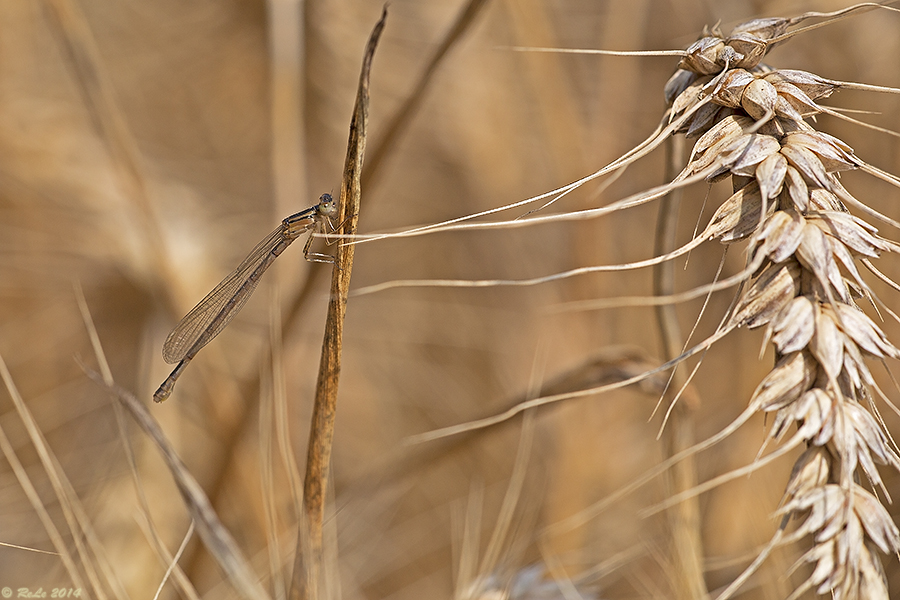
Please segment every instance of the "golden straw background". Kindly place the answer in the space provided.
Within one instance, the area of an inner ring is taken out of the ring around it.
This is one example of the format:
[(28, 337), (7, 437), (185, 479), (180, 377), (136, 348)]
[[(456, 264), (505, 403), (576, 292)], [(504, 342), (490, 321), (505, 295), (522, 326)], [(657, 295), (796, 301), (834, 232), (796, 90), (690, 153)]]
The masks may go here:
[[(284, 217), (312, 205), (321, 193), (338, 190), (363, 47), (383, 5), (378, 1), (200, 0), (193, 1), (7, 0), (0, 2), (0, 356), (87, 513), (111, 569), (131, 598), (152, 598), (167, 567), (152, 550), (135, 486), (138, 479), (157, 533), (174, 554), (189, 526), (181, 498), (156, 450), (125, 420), (137, 470), (131, 470), (117, 424), (114, 400), (87, 378), (75, 359), (98, 368), (76, 298), (80, 284), (117, 383), (147, 400), (169, 371), (159, 352), (169, 330)], [(406, 437), (500, 412), (551, 384), (577, 390), (566, 374), (600, 364), (595, 385), (657, 366), (662, 352), (652, 307), (559, 312), (562, 302), (652, 294), (651, 270), (587, 275), (532, 287), (461, 289), (400, 288), (349, 299), (333, 461), (332, 515), (325, 528), (341, 598), (450, 598), (460, 566), (483, 556), (512, 476), (523, 430), (522, 417), (478, 434), (412, 447), (403, 446)], [(364, 175), (359, 232), (393, 231), (467, 215), (549, 191), (595, 171), (649, 136), (665, 110), (662, 89), (678, 58), (520, 53), (509, 46), (658, 50), (684, 48), (718, 20), (724, 31), (749, 18), (845, 8), (844, 2), (669, 0), (495, 0), (486, 2), (441, 63), (408, 127), (397, 135), (376, 172)], [(242, 313), (193, 362), (167, 402), (149, 407), (271, 593), (272, 562), (292, 565), (297, 520), (291, 471), (303, 467), (327, 298), (327, 267), (303, 262), (300, 240), (279, 259)], [(537, 562), (572, 579), (602, 565), (595, 587), (602, 598), (669, 598), (674, 574), (665, 517), (637, 514), (668, 496), (659, 479), (578, 526), (547, 534), (546, 529), (607, 496), (663, 460), (659, 414), (650, 419), (659, 394), (651, 384), (538, 409), (519, 499), (497, 572), (502, 578)], [(358, 245), (351, 288), (400, 279), (523, 279), (579, 267), (635, 261), (653, 256), (657, 203), (600, 218), (524, 228), (444, 233)], [(795, 455), (699, 497), (708, 589), (732, 582), (776, 529), (775, 512)], [(795, 37), (769, 54), (766, 63), (845, 81), (900, 87), (900, 15), (874, 10)], [(386, 125), (410, 94), (466, 3), (393, 0), (372, 71), (367, 161), (387, 134)], [(712, 348), (694, 382), (692, 415), (698, 440), (715, 434), (739, 414), (772, 363), (771, 349), (759, 358), (763, 332), (739, 330)], [(0, 542), (53, 552), (44, 527), (6, 460), (0, 461)], [(546, 210), (554, 213), (596, 207), (665, 182), (662, 148), (611, 183), (591, 182)], [(0, 588), (72, 587), (59, 557), (0, 545)], [(0, 392), (0, 424), (54, 522), (66, 533), (63, 513), (9, 393)], [(695, 462), (702, 481), (752, 462), (766, 433), (760, 416)], [(888, 172), (900, 174), (899, 139), (823, 116), (820, 127), (851, 144), (861, 158)], [(779, 549), (739, 598), (784, 598), (809, 572), (787, 573), (804, 547)], [(179, 563), (199, 593), (210, 599), (237, 597), (197, 539), (192, 539)], [(840, 90), (826, 105), (875, 112), (854, 117), (900, 131), (900, 97)], [(678, 224), (681, 244), (730, 192), (701, 185), (686, 191)], [(680, 291), (712, 281), (723, 247), (709, 243), (676, 264)], [(856, 197), (898, 219), (899, 190), (851, 172), (841, 180)], [(709, 336), (732, 299), (727, 291), (714, 295), (694, 339)], [(689, 332), (702, 304), (702, 298), (677, 307), (683, 331)], [(277, 427), (290, 431), (294, 466), (284, 462)], [(900, 598), (897, 557), (885, 557), (894, 595)], [(723, 273), (738, 272), (745, 256), (733, 247)], [(888, 255), (878, 266), (896, 280), (900, 275), (897, 259)], [(871, 366), (893, 399), (900, 397), (881, 366)], [(900, 310), (900, 294), (876, 285), (888, 305)], [(885, 470), (888, 488), (900, 497), (900, 477)], [(888, 319), (883, 326), (896, 344), (900, 328)], [(292, 307), (300, 318), (280, 329)], [(169, 584), (160, 597), (179, 596)], [(898, 419), (884, 408), (895, 433)]]

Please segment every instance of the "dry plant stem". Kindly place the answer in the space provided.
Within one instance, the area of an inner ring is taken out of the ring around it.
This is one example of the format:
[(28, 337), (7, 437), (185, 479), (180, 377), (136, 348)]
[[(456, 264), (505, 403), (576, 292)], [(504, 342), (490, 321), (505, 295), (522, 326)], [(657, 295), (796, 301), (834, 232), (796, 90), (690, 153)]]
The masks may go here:
[(125, 589), (110, 566), (99, 538), (94, 530), (90, 519), (61, 465), (46, 440), (37, 422), (13, 382), (4, 362), (0, 356), (0, 367), (11, 398), (34, 447), (60, 506), (70, 532), (85, 574), (98, 600), (107, 598), (106, 586), (110, 587), (113, 595), (121, 595), (125, 593)]
[[(675, 119), (669, 120), (667, 116), (653, 133), (646, 139), (617, 159), (598, 170), (576, 181), (542, 194), (501, 206), (441, 222), (413, 228), (394, 233), (371, 234), (353, 237), (353, 243), (357, 244), (395, 237), (409, 237), (429, 234), (441, 231), (530, 225), (551, 220), (570, 219), (573, 214), (575, 219), (589, 218), (652, 200), (669, 192), (672, 184), (668, 184), (637, 195), (615, 205), (611, 205), (598, 209), (579, 211), (544, 218), (518, 219), (496, 223), (491, 222), (458, 226), (456, 224), (520, 207), (549, 198), (553, 198), (547, 205), (552, 203), (585, 184), (602, 176), (622, 169), (646, 155), (656, 148), (670, 135), (681, 128), (708, 100), (703, 100), (685, 111)], [(681, 186), (704, 179), (707, 175), (696, 171), (693, 176), (679, 181)]]
[(499, 568), (504, 557), (504, 551), (509, 552), (515, 544), (513, 529), (515, 524), (516, 512), (517, 507), (522, 499), (522, 493), (534, 439), (535, 424), (536, 418), (535, 411), (531, 411), (523, 415), (523, 420), (520, 439), (514, 466), (495, 526), (481, 562), (481, 574), (493, 573)]
[(644, 473), (629, 483), (620, 487), (613, 493), (576, 514), (546, 528), (545, 535), (557, 535), (585, 525), (592, 519), (597, 517), (613, 504), (621, 500), (642, 487), (671, 468), (680, 461), (713, 447), (731, 435), (750, 420), (756, 411), (755, 407), (749, 407), (716, 434), (675, 455)]
[[(482, 1), (472, 1), (462, 12), (443, 40), (410, 96), (391, 120), (384, 138), (376, 145), (372, 157), (364, 167), (362, 181), (367, 189), (374, 184), (385, 164), (384, 160), (393, 149), (399, 136), (393, 129), (402, 130), (413, 117), (421, 100), (412, 96), (423, 97), (433, 82), (433, 76), (448, 56), (449, 52), (471, 27), (481, 5)], [(222, 458), (208, 470), (207, 487), (213, 506), (218, 505), (220, 496), (225, 490), (224, 483), (239, 451), (239, 440), (244, 439), (244, 428), (253, 424), (253, 420), (247, 417), (257, 409), (256, 401), (259, 397), (260, 384), (259, 373), (255, 372), (252, 379), (242, 386), (241, 397), (248, 399), (238, 407), (240, 413), (232, 420), (238, 428), (223, 433), (222, 438), (228, 441), (227, 449)], [(288, 308), (282, 321), (281, 337), (286, 339), (305, 313), (310, 299), (319, 287), (319, 281), (326, 272), (324, 266), (314, 263), (310, 267), (307, 277), (292, 299), (287, 302)], [(197, 551), (190, 548), (184, 561), (186, 572), (192, 572), (199, 558)], [(269, 357), (263, 355), (260, 362), (266, 362)]]
[[(591, 155), (587, 141), (593, 136), (580, 120), (581, 109), (577, 104), (578, 89), (563, 57), (551, 55), (520, 55), (513, 59), (514, 69), (521, 74), (522, 93), (530, 96), (535, 107), (533, 129), (540, 131), (546, 159), (545, 166), (550, 177), (568, 180), (578, 176), (591, 166), (587, 156)], [(557, 45), (558, 35), (549, 3), (538, 0), (506, 0), (497, 3), (508, 25), (510, 38), (548, 45)], [(628, 88), (634, 81), (616, 77), (615, 94), (629, 94)], [(519, 216), (524, 218), (533, 211), (540, 211), (556, 201), (551, 199), (541, 207)], [(613, 11), (606, 22), (616, 22), (619, 11)], [(636, 21), (640, 21), (640, 16), (634, 15)], [(641, 28), (630, 28), (640, 32)]]
[(166, 584), (173, 573), (178, 571), (178, 561), (193, 536), (194, 528), (194, 523), (192, 521), (174, 557), (172, 557), (165, 573), (161, 581), (153, 600), (158, 600)]
[[(318, 600), (319, 596), (319, 584), (323, 555), (322, 536), (328, 475), (333, 439), (342, 345), (342, 335), (355, 246), (339, 244), (336, 253), (313, 411), (309, 440), (304, 484), (305, 530), (308, 537), (304, 542), (304, 527), (300, 530), (290, 597), (294, 599)], [(369, 77), (374, 53), (385, 24), (387, 13), (385, 8), (380, 19), (373, 29), (365, 51), (354, 112), (350, 126), (350, 133), (342, 180), (339, 218), (345, 234), (355, 234), (359, 215), (361, 190), (361, 175), (366, 143), (369, 93)], [(304, 567), (303, 547), (309, 548)]]
[[(225, 447), (219, 460), (207, 468), (207, 488), (212, 506), (218, 506), (222, 497), (228, 492), (227, 480), (233, 466), (237, 464), (241, 448), (240, 440), (245, 439), (246, 429), (255, 425), (255, 420), (249, 416), (258, 411), (258, 402), (260, 397), (261, 385), (259, 371), (255, 370), (253, 379), (249, 380), (241, 386), (240, 397), (248, 399), (238, 405), (238, 414), (228, 421), (232, 426), (221, 432)], [(324, 266), (318, 263), (311, 263), (311, 268), (289, 311), (282, 320), (281, 335), (286, 336), (300, 320), (308, 301), (314, 295), (320, 274), (325, 272)], [(200, 566), (202, 553), (197, 545), (189, 548), (183, 561), (185, 573), (194, 573)], [(261, 357), (258, 364), (266, 364), (271, 359), (270, 350), (266, 350), (267, 354)]]
[(504, 411), (488, 417), (431, 431), (406, 438), (404, 444), (415, 445), (496, 425), (512, 418), (529, 409), (544, 406), (571, 399), (589, 397), (642, 382), (658, 374), (673, 368), (692, 356), (704, 352), (714, 344), (736, 329), (736, 325), (728, 325), (675, 358), (662, 365), (626, 379), (612, 383), (580, 390), (543, 396), (522, 402)]
[[(25, 467), (18, 458), (12, 444), (0, 426), (0, 449), (9, 464), (25, 494), (42, 523), (67, 572), (71, 578), (73, 586), (79, 588), (87, 590), (81, 574), (60, 532), (46, 508)], [(16, 393), (11, 376), (1, 355), (0, 358), (0, 372), (8, 389), (11, 394)]]
[[(684, 600), (702, 600), (708, 597), (703, 570), (703, 550), (700, 532), (699, 498), (694, 497), (673, 507), (668, 513), (672, 538), (673, 582), (675, 597)], [(663, 432), (663, 441), (666, 457), (671, 458), (695, 443), (693, 406), (683, 398), (675, 407)], [(677, 188), (660, 201), (654, 254), (658, 256), (669, 252), (675, 247), (679, 207), (683, 190)], [(681, 354), (684, 343), (677, 317), (675, 304), (666, 304), (655, 307), (665, 359), (669, 360)], [(668, 491), (676, 494), (692, 488), (697, 484), (696, 466), (693, 455), (673, 466), (666, 476)], [(675, 264), (673, 260), (654, 266), (654, 296), (665, 296), (674, 294)], [(666, 180), (672, 180), (681, 169), (684, 141), (682, 136), (670, 136), (666, 143)], [(676, 367), (672, 374), (672, 380), (665, 397), (668, 403), (677, 402), (676, 394), (687, 383), (684, 371)]]
[[(232, 537), (222, 524), (202, 488), (177, 455), (160, 428), (145, 406), (130, 392), (116, 385), (79, 285), (76, 285), (76, 296), (102, 374), (96, 372), (79, 363), (89, 377), (109, 391), (132, 416), (138, 425), (151, 439), (160, 451), (184, 500), (192, 522), (192, 528), (197, 528), (201, 538), (212, 556), (230, 579), (235, 588), (243, 597), (251, 599), (264, 599), (269, 597), (259, 584), (255, 575)], [(196, 596), (187, 580), (173, 563), (175, 575), (180, 587), (189, 592), (185, 596), (189, 598)], [(146, 501), (138, 485), (138, 494), (141, 500), (147, 522), (151, 526)], [(163, 555), (168, 554), (163, 547)]]
[[(166, 567), (165, 583), (173, 579), (173, 586), (177, 587), (177, 592), (186, 600), (201, 600), (199, 595), (185, 574), (179, 563), (191, 539), (193, 539), (194, 527), (193, 521), (190, 522), (182, 544), (174, 556), (163, 544), (155, 525), (147, 518), (147, 513), (137, 516), (136, 521), (148, 543), (152, 545), (162, 565)], [(162, 583), (157, 595), (159, 595), (164, 587)], [(121, 410), (121, 406), (116, 402), (117, 407)]]
[(153, 209), (148, 190), (147, 178), (141, 159), (140, 152), (127, 124), (124, 112), (118, 104), (114, 90), (104, 68), (101, 56), (86, 18), (74, 0), (43, 0), (52, 18), (48, 19), (58, 27), (50, 28), (59, 35), (72, 64), (87, 110), (110, 154), (111, 163), (117, 172), (124, 196), (134, 204), (142, 220), (143, 250), (150, 257), (154, 267), (150, 272), (161, 274), (151, 287), (173, 314), (178, 313), (175, 290), (178, 281), (171, 263), (162, 251), (159, 242), (163, 237), (159, 222)]
[(306, 131), (303, 119), (304, 109), (303, 81), (305, 77), (305, 63), (301, 50), (304, 36), (303, 27), (302, 0), (267, 0), (266, 5), (268, 42), (270, 101), (271, 162), (274, 202), (278, 214), (290, 214), (296, 205), (297, 199), (306, 197), (308, 184), (305, 141)]
[(146, 407), (134, 394), (116, 384), (108, 385), (100, 374), (82, 365), (87, 375), (99, 385), (108, 390), (126, 409), (138, 425), (155, 444), (170, 471), (200, 536), (210, 553), (241, 596), (250, 599), (264, 599), (269, 597), (259, 583), (255, 574), (233, 538), (221, 522), (200, 485), (181, 460)]
[[(537, 218), (521, 219), (517, 218), (510, 221), (460, 224), (471, 220), (528, 205), (549, 198), (553, 198), (544, 207), (555, 202), (583, 185), (600, 177), (621, 170), (658, 147), (667, 136), (675, 132), (688, 118), (701, 107), (701, 102), (664, 127), (662, 123), (645, 141), (606, 166), (578, 180), (545, 193), (501, 206), (441, 222), (422, 226), (393, 233), (369, 234), (354, 237), (353, 244), (358, 244), (391, 238), (416, 236), (465, 229), (502, 228), (528, 226), (549, 221), (564, 220), (578, 220), (597, 216), (646, 202), (666, 194), (674, 184), (669, 184), (643, 192), (620, 202), (597, 209), (592, 209)], [(691, 177), (680, 181), (680, 186), (704, 179), (706, 175), (698, 172)]]
[[(459, 448), (478, 443), (487, 434), (495, 435), (499, 432), (498, 428), (510, 428), (518, 422), (511, 419), (498, 424), (492, 428), (482, 428), (438, 440), (423, 446), (412, 447), (402, 446), (380, 459), (376, 465), (367, 470), (368, 474), (352, 483), (345, 491), (347, 497), (366, 498), (377, 490), (394, 484), (400, 479), (433, 469), (438, 469), (443, 462), (451, 459)], [(611, 347), (588, 359), (577, 367), (560, 375), (541, 387), (539, 391), (542, 396), (585, 389), (609, 382), (617, 382), (652, 369), (657, 365), (640, 348), (624, 347)], [(666, 379), (661, 373), (638, 384), (638, 388), (649, 396), (658, 397), (665, 389)], [(531, 397), (530, 393), (506, 402), (507, 407), (514, 408)]]
[(362, 176), (362, 186), (370, 190), (376, 185), (377, 179), (383, 171), (380, 167), (393, 150), (398, 140), (416, 114), (439, 67), (452, 49), (469, 29), (488, 0), (469, 0), (460, 12), (457, 18), (432, 56), (412, 91), (388, 123), (385, 134), (377, 143), (371, 153), (371, 158)]
[[(113, 404), (118, 429), (124, 453), (130, 469), (141, 512), (137, 523), (145, 530), (145, 535), (162, 563), (172, 575), (174, 582), (182, 596), (188, 600), (199, 600), (199, 596), (182, 569), (173, 559), (160, 536), (158, 531), (152, 520), (148, 501), (138, 473), (137, 460), (127, 431), (124, 410), (118, 402)], [(100, 371), (106, 384), (111, 386), (114, 382), (112, 372), (103, 352), (97, 332), (80, 282), (76, 281), (74, 287), (75, 297), (92, 345), (99, 362)], [(128, 597), (124, 590), (118, 597)], [(190, 528), (193, 533), (193, 525)]]
[[(0, 547), (9, 548), (15, 550), (17, 550), (50, 556), (59, 556), (58, 552), (42, 550), (28, 546), (19, 545), (6, 542), (0, 542)], [(5, 436), (5, 435), (0, 428), (0, 437)], [(7, 437), (7, 444), (9, 441)]]

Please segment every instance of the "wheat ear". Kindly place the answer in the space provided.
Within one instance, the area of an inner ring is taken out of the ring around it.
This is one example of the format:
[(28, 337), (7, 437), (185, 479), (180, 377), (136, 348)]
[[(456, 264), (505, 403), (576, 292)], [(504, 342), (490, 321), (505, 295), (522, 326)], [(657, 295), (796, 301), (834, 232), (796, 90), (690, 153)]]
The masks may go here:
[[(854, 168), (880, 174), (855, 155), (848, 144), (813, 127), (806, 118), (830, 110), (817, 103), (843, 85), (804, 71), (774, 69), (759, 62), (774, 43), (790, 36), (788, 29), (800, 19), (758, 19), (738, 26), (727, 36), (714, 29), (690, 47), (666, 87), (671, 120), (704, 103), (680, 129), (695, 142), (687, 170), (694, 173), (715, 166), (709, 180), (731, 178), (734, 193), (713, 216), (713, 238), (726, 244), (749, 241), (748, 263), (761, 267), (730, 316), (730, 326), (764, 327), (775, 350), (776, 364), (752, 395), (751, 408), (775, 415), (765, 441), (781, 442), (792, 431), (788, 445), (805, 445), (787, 485), (779, 511), (782, 523), (771, 545), (809, 538), (812, 544), (799, 561), (814, 564), (811, 573), (792, 595), (793, 599), (810, 589), (838, 600), (889, 598), (879, 555), (900, 552), (900, 532), (881, 501), (890, 498), (877, 468), (878, 464), (900, 469), (900, 458), (872, 401), (872, 390), (879, 391), (864, 358), (899, 358), (900, 352), (859, 306), (861, 299), (874, 305), (879, 302), (859, 271), (884, 252), (896, 252), (900, 246), (878, 235), (875, 227), (849, 212), (848, 206), (876, 216), (842, 186), (837, 174)], [(718, 598), (729, 598), (766, 557), (762, 556)]]

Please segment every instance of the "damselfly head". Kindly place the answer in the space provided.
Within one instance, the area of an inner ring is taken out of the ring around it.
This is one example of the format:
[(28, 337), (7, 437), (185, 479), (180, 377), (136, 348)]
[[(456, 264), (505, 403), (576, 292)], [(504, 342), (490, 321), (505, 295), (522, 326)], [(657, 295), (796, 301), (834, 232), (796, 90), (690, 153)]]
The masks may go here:
[(320, 199), (317, 208), (318, 215), (329, 216), (337, 215), (337, 206), (330, 193), (325, 193), (320, 196)]

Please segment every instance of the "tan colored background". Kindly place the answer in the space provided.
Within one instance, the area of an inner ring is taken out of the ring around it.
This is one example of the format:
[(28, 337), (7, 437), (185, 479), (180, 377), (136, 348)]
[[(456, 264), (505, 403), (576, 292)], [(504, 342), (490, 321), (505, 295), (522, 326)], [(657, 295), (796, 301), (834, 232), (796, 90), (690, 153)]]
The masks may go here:
[[(109, 398), (86, 379), (73, 357), (96, 366), (72, 287), (80, 281), (117, 381), (147, 400), (168, 371), (159, 350), (169, 329), (284, 216), (308, 206), (324, 191), (337, 190), (364, 41), (382, 6), (375, 0), (308, 2), (302, 28), (292, 27), (291, 4), (253, 0), (136, 2), (4, 0), (0, 16), (0, 354), (92, 519), (114, 570), (133, 598), (150, 598), (165, 570), (144, 539), (133, 483)], [(396, 290), (350, 299), (333, 466), (340, 579), (344, 598), (449, 598), (458, 564), (464, 521), (480, 509), (484, 548), (513, 468), (522, 419), (457, 444), (416, 448), (399, 462), (395, 453), (407, 436), (499, 412), (539, 382), (552, 381), (601, 352), (621, 357), (621, 345), (660, 355), (654, 314), (647, 308), (553, 314), (548, 309), (567, 301), (650, 293), (650, 271), (585, 276), (530, 288)], [(517, 45), (634, 50), (683, 48), (718, 20), (725, 31), (746, 18), (842, 8), (842, 2), (496, 0), (489, 2), (440, 68), (415, 118), (364, 193), (360, 231), (394, 230), (453, 218), (536, 195), (588, 174), (630, 149), (652, 131), (664, 111), (662, 89), (676, 59), (519, 54), (498, 47)], [(668, 598), (668, 545), (663, 519), (636, 514), (665, 496), (663, 485), (653, 483), (575, 531), (536, 541), (537, 532), (602, 498), (661, 460), (654, 396), (633, 389), (540, 410), (513, 537), (524, 550), (504, 552), (503, 568), (515, 570), (544, 557), (572, 576), (619, 556), (621, 565), (598, 581), (605, 598)], [(273, 306), (284, 310), (311, 270), (296, 246), (287, 252), (240, 316), (190, 367), (168, 403), (150, 407), (261, 575), (269, 570), (260, 450), (273, 441), (258, 413), (271, 396), (273, 374), (266, 357)], [(652, 255), (656, 204), (600, 219), (511, 230), (450, 233), (361, 245), (353, 275), (354, 287), (407, 278), (527, 278), (578, 267), (636, 260)], [(803, 35), (776, 50), (767, 62), (780, 67), (806, 69), (829, 78), (900, 87), (900, 15), (870, 12)], [(732, 580), (777, 527), (773, 516), (791, 464), (784, 461), (700, 498), (711, 590)], [(375, 147), (459, 11), (460, 3), (394, 0), (372, 73), (369, 149)], [(758, 360), (761, 333), (741, 331), (712, 349), (698, 375), (697, 434), (707, 438), (736, 417), (771, 364), (771, 353)], [(282, 360), (294, 448), (304, 450), (326, 305), (322, 275), (301, 309), (302, 321), (285, 333)], [(133, 431), (140, 479), (156, 526), (173, 551), (188, 526), (180, 498), (154, 450)], [(50, 550), (46, 534), (5, 461), (0, 463), (0, 541)], [(556, 204), (556, 212), (598, 206), (662, 182), (663, 154), (658, 150), (605, 190), (594, 182)], [(0, 547), (0, 586), (52, 588), (69, 584), (57, 558)], [(752, 461), (766, 432), (761, 417), (697, 461), (702, 480)], [(879, 168), (900, 174), (900, 142), (826, 117), (819, 122)], [(0, 393), (0, 422), (56, 522), (60, 511), (9, 396)], [(53, 6), (79, 6), (105, 80), (85, 83), (64, 40), (75, 34)], [(785, 575), (798, 554), (792, 548), (776, 554), (742, 598), (784, 598), (804, 574)], [(860, 118), (900, 131), (900, 99), (884, 95), (843, 92), (830, 105), (878, 112)], [(181, 563), (201, 593), (230, 598), (220, 574), (195, 540)], [(898, 190), (851, 173), (843, 181), (858, 197), (897, 217)], [(681, 290), (710, 280), (722, 253), (718, 245), (694, 252), (686, 269), (677, 271)], [(291, 550), (293, 525), (287, 473), (276, 458), (275, 493), (283, 554)], [(680, 225), (682, 242), (690, 237), (707, 192), (702, 185), (686, 195)], [(122, 150), (109, 146), (109, 126), (120, 116), (117, 132), (133, 145), (137, 175), (125, 173)], [(731, 300), (728, 292), (714, 297), (696, 335), (708, 335)], [(94, 109), (85, 89), (111, 90), (115, 112)], [(698, 312), (699, 300), (678, 308), (686, 332)], [(743, 258), (735, 248), (725, 268), (734, 273)], [(715, 187), (703, 218), (727, 191)], [(262, 372), (262, 394), (247, 391)], [(896, 558), (886, 560), (897, 590)], [(890, 257), (882, 269), (900, 275)]]

